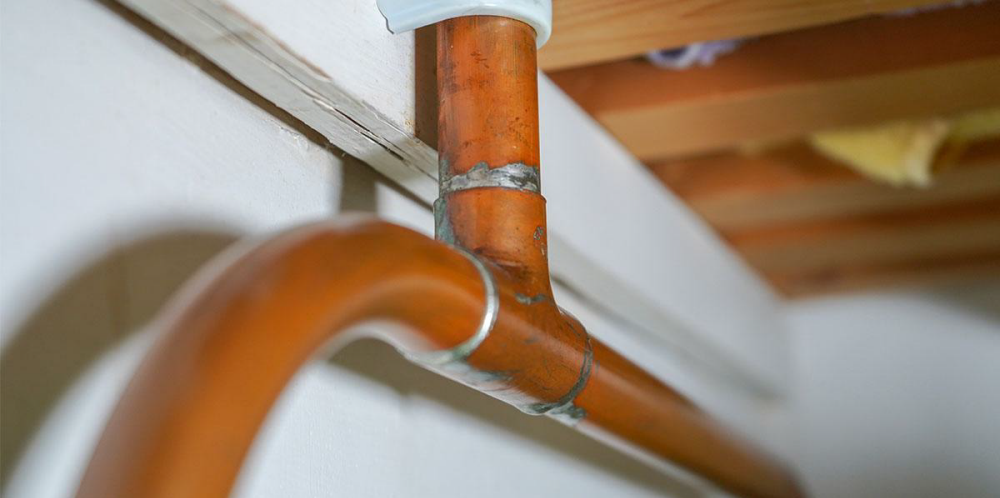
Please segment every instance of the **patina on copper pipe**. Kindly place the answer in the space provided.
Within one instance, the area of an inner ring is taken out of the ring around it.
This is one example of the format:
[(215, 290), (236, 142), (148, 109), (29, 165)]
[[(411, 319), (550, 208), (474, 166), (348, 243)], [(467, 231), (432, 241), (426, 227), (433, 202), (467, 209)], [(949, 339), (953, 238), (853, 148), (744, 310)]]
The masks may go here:
[(799, 497), (793, 478), (779, 465), (724, 431), (683, 397), (592, 338), (576, 320), (562, 312), (553, 301), (548, 275), (544, 200), (539, 193), (537, 97), (533, 31), (521, 22), (495, 17), (467, 17), (439, 24), (442, 190), (435, 212), (440, 243), (400, 227), (373, 220), (325, 222), (292, 230), (218, 262), (190, 284), (157, 323), (165, 334), (150, 352), (119, 403), (87, 469), (77, 496), (91, 498), (226, 496), (247, 451), (275, 399), (300, 366), (327, 346), (351, 339), (355, 325), (374, 322), (397, 325), (373, 329), (411, 360), (516, 406), (527, 413), (551, 415), (582, 430), (675, 463), (743, 496)]
[(540, 192), (537, 68), (534, 32), (528, 25), (512, 19), (490, 16), (471, 16), (448, 20), (437, 24), (439, 121), (438, 138), (441, 193), (435, 206), (438, 238), (473, 251), (517, 277), (526, 296), (537, 299), (552, 297), (548, 269), (545, 201)]

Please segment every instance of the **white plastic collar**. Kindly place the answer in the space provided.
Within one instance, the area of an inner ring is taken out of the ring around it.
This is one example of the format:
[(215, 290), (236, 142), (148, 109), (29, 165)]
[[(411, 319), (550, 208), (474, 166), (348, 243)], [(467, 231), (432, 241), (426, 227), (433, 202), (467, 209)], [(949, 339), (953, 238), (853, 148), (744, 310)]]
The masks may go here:
[(401, 33), (456, 17), (478, 15), (490, 15), (507, 17), (519, 20), (532, 26), (536, 32), (537, 48), (543, 46), (551, 34), (552, 16), (552, 7), (551, 0), (377, 0), (378, 7), (387, 21), (389, 30), (395, 33)]

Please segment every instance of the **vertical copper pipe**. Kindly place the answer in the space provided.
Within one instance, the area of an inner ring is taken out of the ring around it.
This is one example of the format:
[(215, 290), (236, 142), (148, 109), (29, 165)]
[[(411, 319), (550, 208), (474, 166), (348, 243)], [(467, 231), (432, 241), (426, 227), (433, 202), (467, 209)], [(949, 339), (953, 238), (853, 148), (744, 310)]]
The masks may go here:
[(476, 165), (484, 163), (492, 169), (515, 162), (537, 169), (539, 164), (537, 65), (534, 30), (526, 24), (509, 18), (492, 16), (470, 16), (446, 20), (437, 25), (438, 46), (439, 130), (439, 152), (443, 168), (449, 176), (466, 173)]
[(545, 201), (540, 192), (537, 71), (534, 30), (526, 24), (504, 17), (472, 16), (451, 19), (438, 24), (439, 153), (440, 157), (441, 193), (436, 208), (438, 237), (484, 257), (517, 277), (526, 296), (537, 299), (551, 296), (548, 272)]

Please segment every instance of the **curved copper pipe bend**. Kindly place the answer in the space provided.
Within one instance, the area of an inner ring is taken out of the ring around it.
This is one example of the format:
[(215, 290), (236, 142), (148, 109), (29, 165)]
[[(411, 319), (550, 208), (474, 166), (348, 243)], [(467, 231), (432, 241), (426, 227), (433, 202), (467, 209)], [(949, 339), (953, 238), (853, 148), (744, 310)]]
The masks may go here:
[(611, 438), (647, 454), (672, 461), (740, 495), (767, 497), (801, 496), (792, 476), (780, 465), (727, 433), (686, 399), (588, 335), (579, 322), (561, 311), (553, 301), (547, 264), (544, 201), (539, 192), (537, 101), (534, 32), (525, 24), (504, 18), (480, 16), (454, 19), (438, 24), (440, 120), (441, 196), (436, 205), (437, 232), (445, 244), (400, 227), (369, 219), (347, 219), (296, 228), (248, 249), (240, 249), (201, 274), (162, 315), (158, 325), (167, 332), (152, 349), (126, 391), (100, 441), (79, 490), (80, 498), (224, 496), (229, 492), (248, 449), (274, 401), (296, 371), (329, 344), (341, 345), (362, 330), (354, 325), (375, 322), (396, 325), (375, 329), (410, 360), (534, 414), (547, 414), (602, 438)]

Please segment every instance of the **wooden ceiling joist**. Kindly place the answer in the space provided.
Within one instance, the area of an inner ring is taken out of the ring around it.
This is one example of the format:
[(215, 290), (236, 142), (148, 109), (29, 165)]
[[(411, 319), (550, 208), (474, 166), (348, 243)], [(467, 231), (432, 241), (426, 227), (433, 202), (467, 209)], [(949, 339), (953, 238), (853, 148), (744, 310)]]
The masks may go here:
[(900, 261), (877, 264), (843, 265), (833, 268), (795, 272), (773, 272), (764, 276), (782, 295), (793, 297), (804, 297), (885, 287), (942, 285), (983, 281), (995, 281), (1000, 278), (1000, 250), (975, 254)]
[(676, 47), (694, 42), (760, 35), (831, 23), (900, 9), (944, 3), (940, 0), (825, 0), (806, 2), (794, 0), (740, 0), (720, 2), (716, 0), (555, 0), (553, 8), (554, 36), (538, 56), (542, 69), (553, 70), (628, 58), (655, 49)]
[(832, 219), (855, 215), (896, 212), (1000, 197), (1000, 140), (975, 145), (963, 154), (957, 163), (936, 175), (933, 186), (925, 189), (897, 188), (876, 183), (800, 144), (750, 156), (737, 153), (717, 154), (698, 158), (651, 164), (651, 169), (669, 188), (714, 227), (726, 231)]
[(820, 270), (846, 265), (871, 265), (979, 253), (985, 251), (1000, 252), (1000, 196), (985, 201), (889, 214), (869, 214), (817, 222), (810, 222), (737, 232), (726, 232), (726, 239), (753, 266), (763, 273)]
[(1000, 105), (1000, 1), (977, 5), (906, 16), (878, 17), (770, 36), (747, 42), (734, 53), (720, 58), (714, 66), (680, 71), (661, 70), (639, 59), (551, 73), (551, 78), (643, 161), (703, 153), (749, 142), (785, 139), (824, 129), (959, 112), (963, 110)]
[(651, 165), (661, 180), (712, 225), (746, 261), (785, 295), (796, 297), (894, 284), (939, 282), (975, 278), (997, 278), (1000, 274), (1000, 139), (971, 145), (952, 165), (940, 165), (930, 188), (899, 188), (877, 184), (801, 145), (792, 145), (753, 156), (731, 153)]

